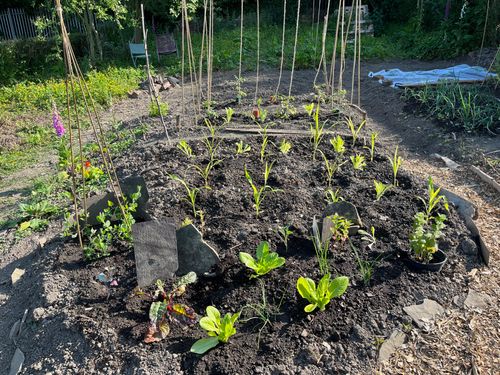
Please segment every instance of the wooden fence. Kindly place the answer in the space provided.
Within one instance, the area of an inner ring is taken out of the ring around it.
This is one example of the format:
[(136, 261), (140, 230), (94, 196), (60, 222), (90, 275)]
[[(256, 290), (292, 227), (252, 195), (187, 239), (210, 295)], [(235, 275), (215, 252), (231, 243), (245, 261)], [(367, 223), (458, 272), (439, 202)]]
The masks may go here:
[[(9, 8), (0, 13), (0, 40), (10, 40), (30, 38), (38, 36), (51, 37), (57, 34), (59, 32), (53, 26), (49, 26), (42, 30), (36, 30), (35, 22), (38, 18), (46, 22), (53, 25), (58, 23), (50, 22), (56, 16), (47, 10), (37, 11), (31, 14), (26, 13), (23, 9), (13, 9)], [(83, 32), (83, 28), (80, 22), (76, 16), (69, 17), (66, 17), (65, 21), (68, 31)]]

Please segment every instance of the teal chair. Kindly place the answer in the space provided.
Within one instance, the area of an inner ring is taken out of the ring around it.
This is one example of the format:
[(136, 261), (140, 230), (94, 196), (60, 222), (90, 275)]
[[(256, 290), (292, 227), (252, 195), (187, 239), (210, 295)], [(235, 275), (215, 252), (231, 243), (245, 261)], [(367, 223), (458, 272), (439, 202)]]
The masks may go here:
[[(140, 58), (146, 58), (146, 54), (144, 46), (144, 44), (140, 44), (130, 43), (129, 41), (129, 48), (134, 66), (135, 67), (137, 67), (137, 59)], [(149, 53), (148, 55), (148, 59), (150, 57)]]

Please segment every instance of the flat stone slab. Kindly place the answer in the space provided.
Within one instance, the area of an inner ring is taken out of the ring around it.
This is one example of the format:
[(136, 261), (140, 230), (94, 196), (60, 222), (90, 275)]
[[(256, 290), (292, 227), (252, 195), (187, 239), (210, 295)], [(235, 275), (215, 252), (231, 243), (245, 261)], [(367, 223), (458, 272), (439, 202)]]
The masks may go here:
[(490, 301), (490, 297), (488, 295), (481, 293), (475, 291), (471, 289), (470, 288), (467, 296), (464, 302), (464, 306), (473, 309), (486, 309), (488, 306)]
[(404, 312), (409, 315), (419, 328), (426, 329), (433, 324), (435, 319), (437, 315), (444, 313), (444, 308), (440, 304), (433, 300), (428, 299), (424, 299), (423, 303), (418, 305), (411, 305), (403, 308)]
[(378, 360), (381, 363), (387, 361), (394, 352), (405, 343), (406, 334), (398, 330), (392, 332), (390, 337), (384, 341), (380, 347), (379, 351)]
[(216, 251), (204, 241), (200, 232), (192, 223), (177, 230), (177, 245), (179, 264), (177, 275), (183, 275), (192, 271), (199, 275), (208, 272), (221, 261)]
[(9, 373), (9, 375), (16, 375), (20, 373), (25, 360), (25, 356), (23, 352), (18, 348), (17, 347), (13, 357), (11, 361)]
[[(150, 216), (146, 212), (149, 195), (144, 178), (140, 176), (131, 176), (120, 182), (122, 192), (128, 199), (132, 194), (137, 192), (139, 185), (141, 189), (141, 195), (137, 202), (137, 207), (135, 212), (133, 213), (133, 217), (137, 220), (150, 220)], [(108, 192), (106, 193), (100, 194), (90, 197), (87, 201), (87, 208), (88, 216), (87, 223), (92, 226), (99, 224), (97, 217), (102, 211), (108, 207), (108, 201), (113, 202), (116, 206), (117, 200), (114, 192)]]
[(176, 229), (172, 219), (158, 220), (136, 223), (132, 227), (132, 233), (133, 237), (138, 286), (142, 287), (150, 285), (158, 279), (164, 279), (172, 277), (178, 268), (177, 244)]

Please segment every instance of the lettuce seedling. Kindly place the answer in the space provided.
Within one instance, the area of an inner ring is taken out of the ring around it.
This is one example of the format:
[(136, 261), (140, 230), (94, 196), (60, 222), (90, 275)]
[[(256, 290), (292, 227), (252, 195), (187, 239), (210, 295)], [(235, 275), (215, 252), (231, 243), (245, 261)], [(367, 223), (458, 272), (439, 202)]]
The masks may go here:
[(249, 254), (245, 252), (240, 252), (239, 257), (240, 261), (255, 272), (255, 274), (251, 275), (250, 278), (255, 278), (266, 274), (272, 270), (276, 268), (281, 267), (285, 262), (285, 258), (281, 257), (280, 258), (276, 252), (270, 252), (269, 248), (269, 244), (266, 240), (259, 243), (256, 252), (256, 260)]
[(382, 197), (392, 186), (391, 184), (385, 184), (379, 181), (375, 180), (373, 180), (376, 194), (376, 201), (379, 201)]
[(236, 155), (238, 155), (246, 153), (251, 151), (251, 147), (247, 144), (245, 144), (242, 140), (236, 143), (237, 148), (236, 151)]
[(226, 114), (226, 118), (224, 120), (226, 124), (229, 124), (231, 122), (234, 112), (234, 110), (230, 107), (226, 107), (225, 110)]
[(285, 155), (290, 151), (292, 147), (292, 143), (284, 139), (283, 139), (280, 144), (279, 147), (280, 152)]
[(332, 281), (329, 272), (320, 279), (317, 288), (315, 283), (311, 278), (299, 277), (296, 287), (299, 294), (310, 302), (304, 309), (305, 312), (309, 313), (313, 311), (318, 307), (320, 311), (324, 311), (326, 306), (332, 298), (338, 298), (344, 294), (348, 286), (349, 281), (348, 277), (344, 276), (336, 277)]
[(366, 164), (364, 156), (360, 154), (355, 154), (354, 156), (350, 156), (350, 159), (353, 165), (353, 168), (356, 170), (363, 170), (366, 166)]
[(200, 325), (207, 333), (210, 337), (201, 339), (196, 341), (191, 348), (190, 351), (197, 354), (203, 354), (218, 345), (220, 343), (227, 343), (230, 337), (236, 333), (234, 326), (240, 315), (240, 313), (231, 314), (227, 313), (222, 319), (219, 310), (212, 306), (207, 306), (206, 311), (207, 315), (200, 319)]

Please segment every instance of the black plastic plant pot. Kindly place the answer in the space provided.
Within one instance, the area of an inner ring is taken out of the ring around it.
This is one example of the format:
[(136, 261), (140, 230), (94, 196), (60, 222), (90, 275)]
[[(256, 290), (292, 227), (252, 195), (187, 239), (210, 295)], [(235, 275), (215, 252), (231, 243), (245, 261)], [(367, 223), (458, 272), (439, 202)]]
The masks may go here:
[(447, 256), (442, 250), (438, 250), (438, 251), (434, 253), (433, 257), (430, 262), (426, 263), (420, 262), (414, 259), (408, 255), (403, 258), (406, 264), (410, 270), (418, 272), (439, 272), (447, 261)]

